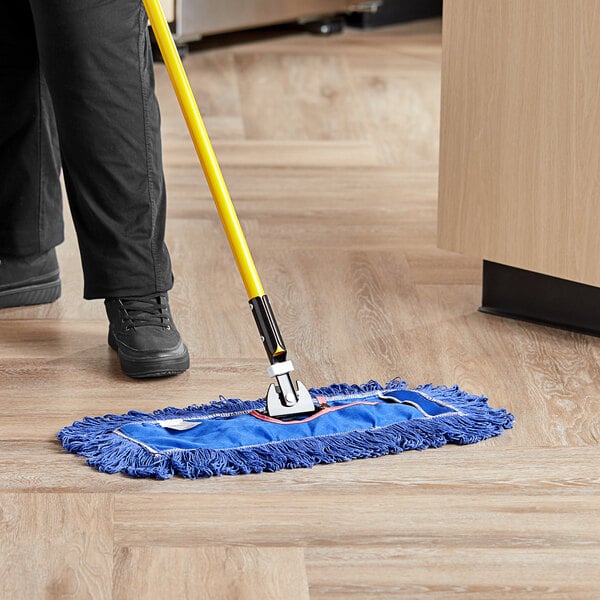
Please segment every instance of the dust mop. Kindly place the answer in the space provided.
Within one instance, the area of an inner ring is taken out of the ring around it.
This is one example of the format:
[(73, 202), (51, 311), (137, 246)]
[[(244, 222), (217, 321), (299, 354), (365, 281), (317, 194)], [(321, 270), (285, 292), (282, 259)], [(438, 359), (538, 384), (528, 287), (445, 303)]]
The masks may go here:
[(120, 472), (135, 477), (169, 478), (176, 474), (190, 478), (227, 474), (255, 473), (399, 453), (405, 450), (438, 447), (447, 443), (468, 444), (498, 435), (513, 424), (513, 415), (489, 407), (484, 397), (471, 395), (459, 389), (426, 385), (411, 389), (399, 378), (382, 385), (374, 381), (361, 385), (334, 384), (327, 387), (308, 390), (303, 383), (292, 378), (293, 367), (269, 301), (260, 279), (159, 0), (143, 0), (146, 10), (247, 293), (250, 307), (270, 364), (266, 373), (273, 379), (264, 398), (254, 401), (223, 398), (207, 405), (159, 410), (152, 413), (131, 412), (127, 414), (84, 419), (62, 429), (58, 437), (66, 449), (87, 458), (88, 464), (108, 473)]

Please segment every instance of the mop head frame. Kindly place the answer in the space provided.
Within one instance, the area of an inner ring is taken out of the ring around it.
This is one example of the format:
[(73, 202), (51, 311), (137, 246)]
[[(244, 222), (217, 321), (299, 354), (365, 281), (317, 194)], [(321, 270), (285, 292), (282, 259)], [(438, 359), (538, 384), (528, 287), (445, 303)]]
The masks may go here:
[(61, 430), (57, 436), (65, 449), (86, 458), (89, 465), (105, 473), (122, 473), (129, 476), (167, 479), (177, 475), (192, 479), (212, 476), (272, 472), (285, 468), (297, 468), (400, 453), (407, 450), (424, 450), (449, 444), (470, 444), (495, 436), (512, 427), (514, 416), (503, 409), (493, 409), (487, 403), (487, 397), (473, 395), (454, 387), (436, 387), (430, 384), (411, 389), (400, 379), (393, 379), (383, 386), (374, 380), (362, 385), (337, 384), (309, 391), (326, 408), (310, 418), (281, 423), (263, 416), (265, 400), (247, 401), (224, 398), (206, 405), (193, 405), (186, 408), (167, 408), (149, 413), (133, 411), (126, 414), (84, 418)]

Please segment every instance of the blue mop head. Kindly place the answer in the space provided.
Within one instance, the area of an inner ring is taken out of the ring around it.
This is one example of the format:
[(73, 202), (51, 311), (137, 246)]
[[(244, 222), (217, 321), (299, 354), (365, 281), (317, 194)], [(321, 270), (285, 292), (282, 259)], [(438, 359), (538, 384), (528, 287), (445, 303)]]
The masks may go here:
[(501, 434), (503, 430), (512, 427), (514, 416), (503, 409), (496, 410), (489, 407), (485, 397), (471, 395), (455, 387), (449, 388), (426, 385), (410, 390), (405, 382), (395, 378), (383, 387), (374, 380), (362, 385), (335, 384), (328, 387), (310, 390), (312, 397), (327, 407), (310, 417), (289, 422), (274, 421), (257, 412), (265, 407), (265, 401), (222, 400), (206, 405), (158, 410), (151, 414), (133, 411), (126, 414), (84, 419), (62, 429), (58, 436), (65, 449), (87, 458), (88, 464), (106, 473), (120, 472), (133, 477), (169, 478), (176, 474), (189, 478), (277, 471), (284, 468), (311, 467), (316, 464), (337, 462), (442, 446), (447, 443), (468, 444)]

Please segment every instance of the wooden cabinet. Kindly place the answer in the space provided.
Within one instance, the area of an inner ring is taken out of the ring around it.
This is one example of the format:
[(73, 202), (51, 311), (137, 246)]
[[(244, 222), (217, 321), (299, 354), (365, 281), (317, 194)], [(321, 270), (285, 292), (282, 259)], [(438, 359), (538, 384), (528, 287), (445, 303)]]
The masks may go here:
[(487, 260), (594, 286), (600, 286), (600, 2), (596, 0), (445, 0), (444, 12), (439, 214), (439, 247)]

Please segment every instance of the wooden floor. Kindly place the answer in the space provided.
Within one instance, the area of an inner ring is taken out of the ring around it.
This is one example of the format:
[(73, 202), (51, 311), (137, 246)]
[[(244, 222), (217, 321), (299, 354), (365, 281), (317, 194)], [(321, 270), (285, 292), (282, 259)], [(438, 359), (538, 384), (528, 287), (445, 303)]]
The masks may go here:
[(124, 378), (107, 343), (103, 303), (81, 301), (82, 279), (72, 226), (60, 250), (64, 295), (55, 305), (0, 311), (0, 599), (73, 598), (344, 599), (399, 598), (600, 598), (600, 340), (477, 313), (480, 296), (480, 264), (435, 248), (441, 32), (439, 20), (323, 39), (301, 35), (191, 54), (186, 62), (260, 271), (301, 377), (308, 385), (390, 379), (398, 374), (412, 383), (456, 384), (516, 413), (515, 429), (498, 438), (477, 444), (272, 474), (159, 482), (99, 474), (54, 441), (57, 430), (83, 416), (189, 405), (223, 396), (256, 399), (267, 387), (266, 362), (246, 304), (245, 296), (162, 67), (157, 67), (157, 83), (163, 110), (165, 162), (170, 194), (168, 237), (177, 281), (171, 296), (176, 320), (191, 350), (192, 369), (176, 379), (138, 382)]

